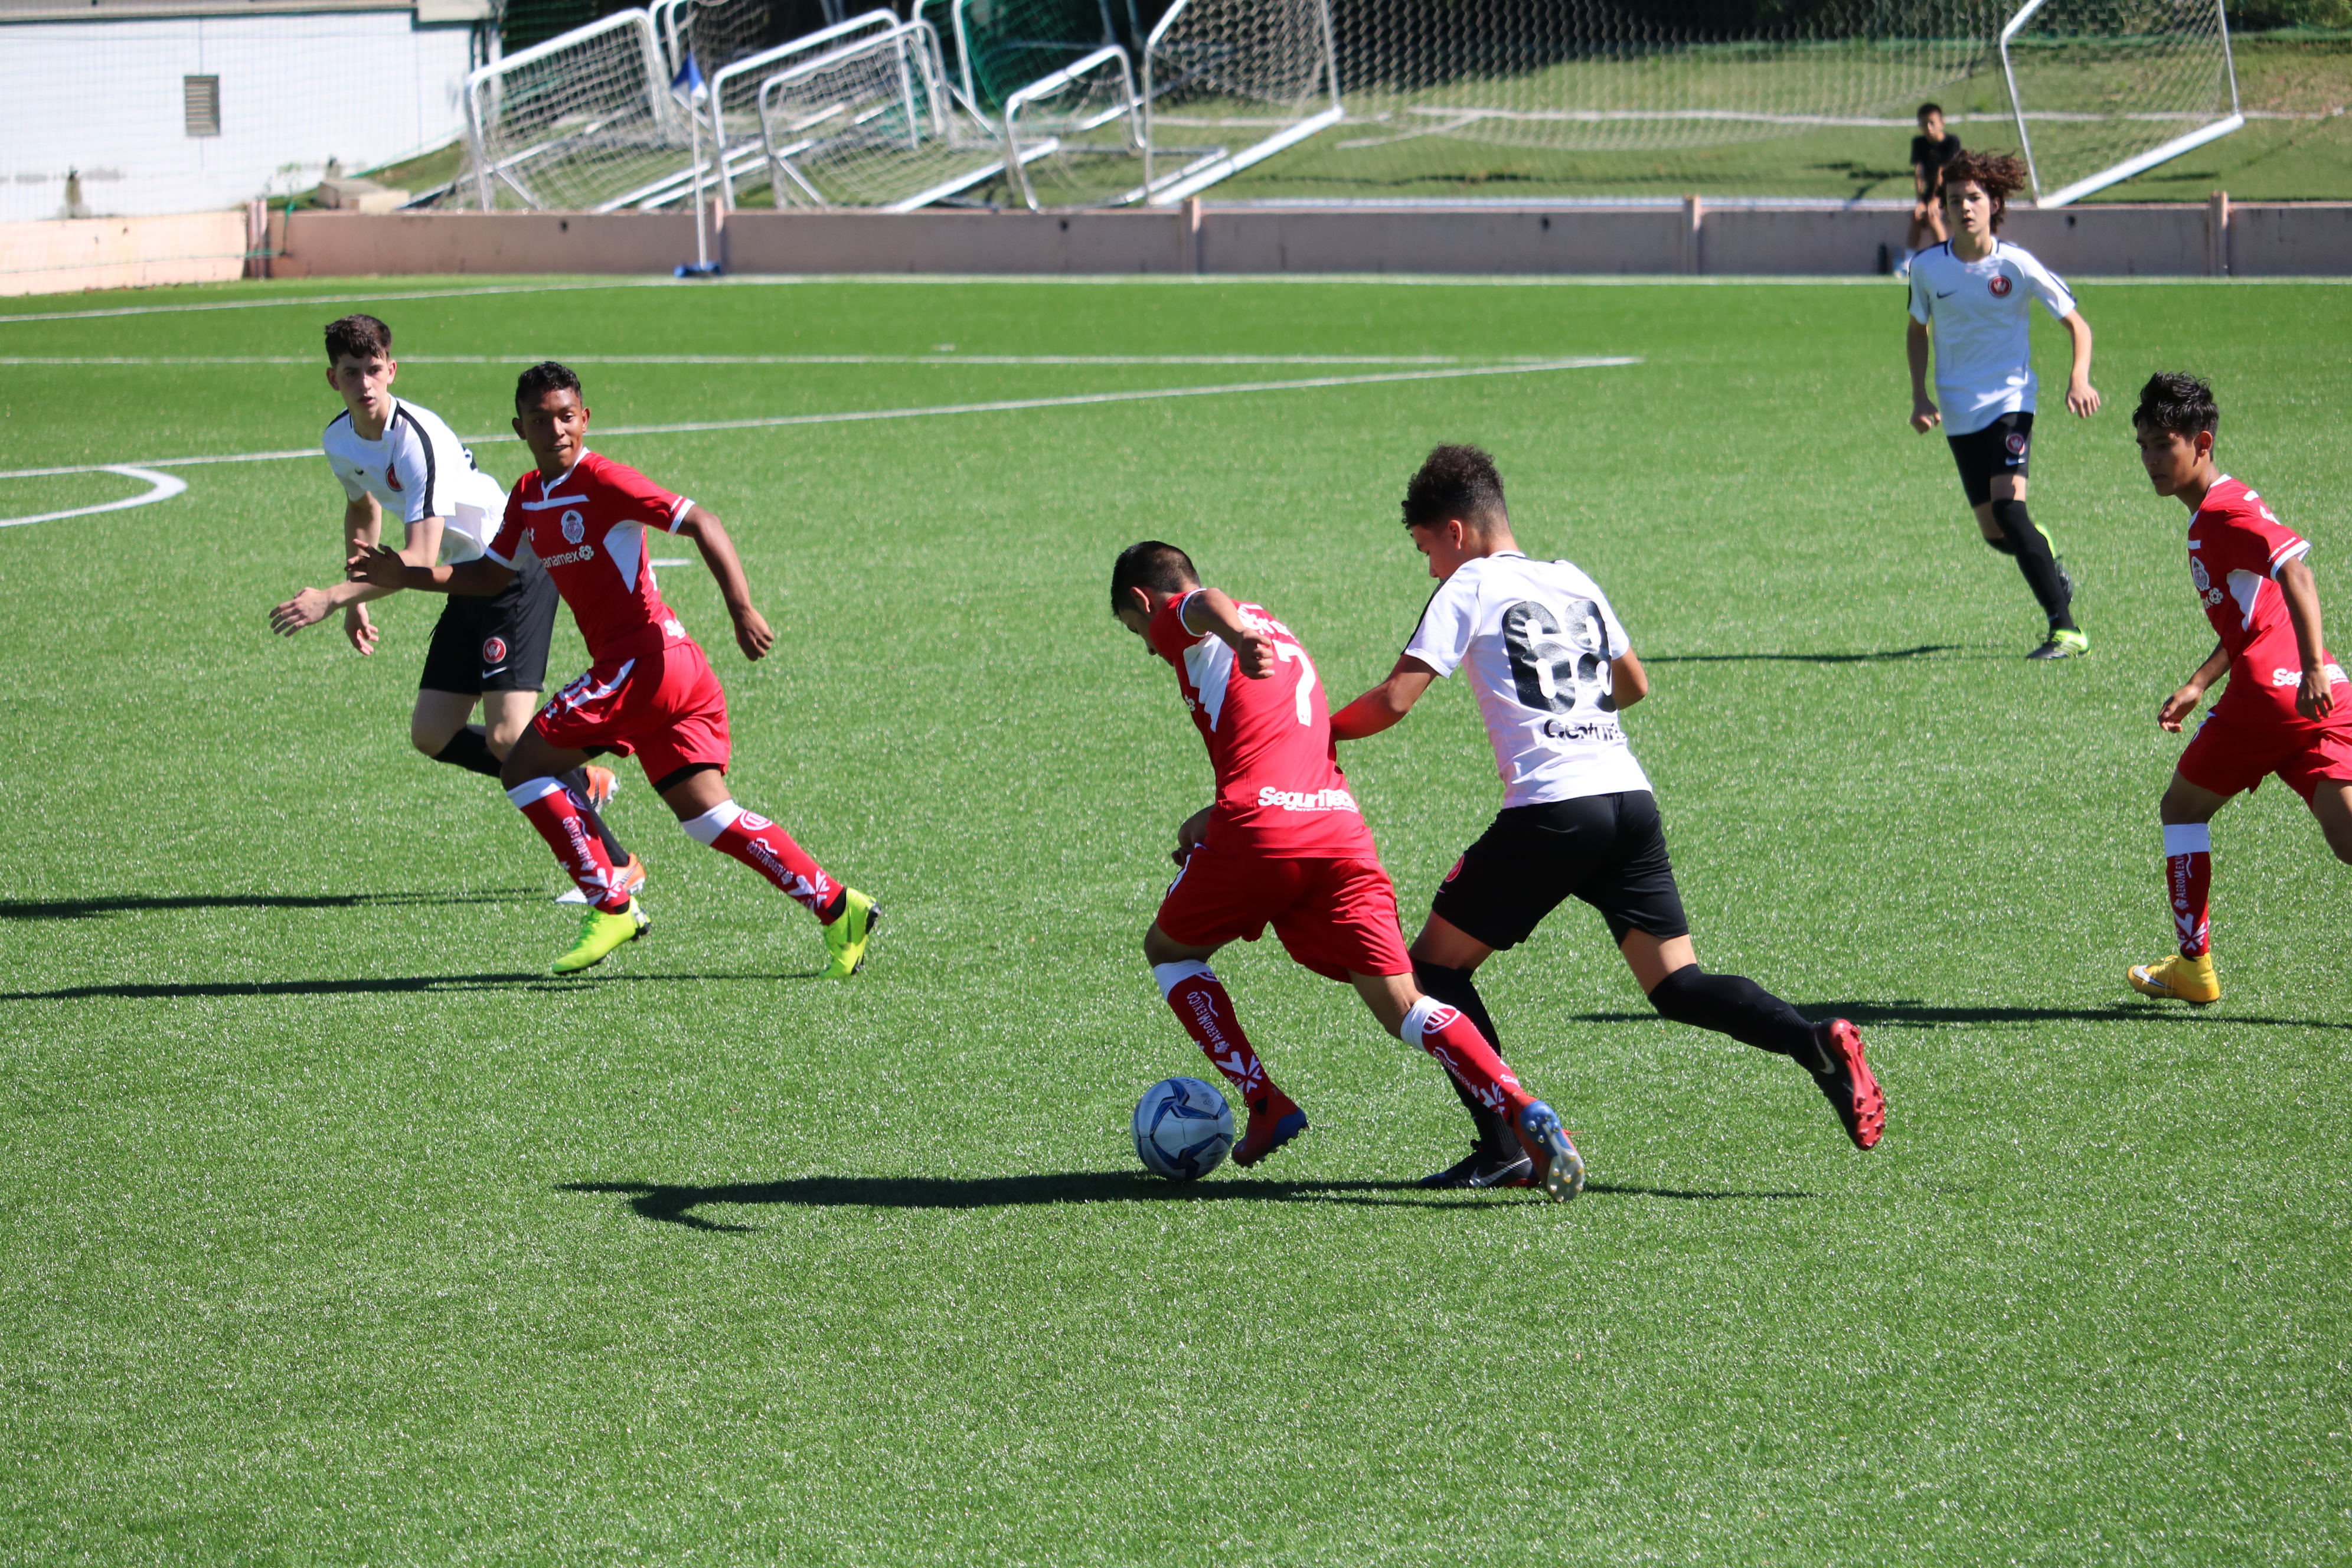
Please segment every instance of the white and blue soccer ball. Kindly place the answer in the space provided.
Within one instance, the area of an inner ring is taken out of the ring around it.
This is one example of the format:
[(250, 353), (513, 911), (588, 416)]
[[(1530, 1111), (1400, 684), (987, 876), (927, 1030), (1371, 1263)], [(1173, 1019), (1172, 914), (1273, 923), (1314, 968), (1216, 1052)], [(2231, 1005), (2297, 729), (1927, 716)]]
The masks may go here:
[(1139, 1160), (1151, 1173), (1173, 1181), (1191, 1181), (1208, 1174), (1223, 1162), (1234, 1138), (1234, 1122), (1231, 1107), (1218, 1089), (1202, 1079), (1178, 1076), (1155, 1084), (1144, 1093), (1133, 1115), (1134, 1145)]

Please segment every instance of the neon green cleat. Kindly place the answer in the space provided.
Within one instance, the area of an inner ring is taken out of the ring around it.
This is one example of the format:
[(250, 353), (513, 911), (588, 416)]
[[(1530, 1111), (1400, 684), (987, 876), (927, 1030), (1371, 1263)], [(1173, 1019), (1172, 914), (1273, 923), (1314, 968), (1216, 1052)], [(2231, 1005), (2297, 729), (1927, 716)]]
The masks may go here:
[(823, 928), (823, 935), (832, 961), (819, 978), (833, 980), (846, 979), (863, 969), (866, 950), (883, 911), (873, 899), (853, 889), (845, 889), (846, 902), (842, 913), (834, 921)]
[(620, 945), (641, 937), (649, 929), (650, 921), (633, 897), (625, 910), (608, 913), (592, 905), (584, 911), (579, 939), (573, 947), (555, 962), (551, 972), (560, 975), (578, 973), (597, 964)]
[(2054, 660), (2088, 654), (2090, 645), (2086, 635), (2076, 628), (2052, 628), (2045, 642), (2025, 656), (2032, 660)]

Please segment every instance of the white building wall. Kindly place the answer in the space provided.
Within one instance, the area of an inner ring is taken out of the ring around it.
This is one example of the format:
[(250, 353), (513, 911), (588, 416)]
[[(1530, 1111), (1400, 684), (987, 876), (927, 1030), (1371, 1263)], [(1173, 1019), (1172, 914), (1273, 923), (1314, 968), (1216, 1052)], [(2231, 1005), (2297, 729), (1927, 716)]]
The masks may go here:
[[(79, 170), (82, 209), (94, 216), (154, 215), (221, 208), (263, 194), (309, 188), (331, 157), (350, 174), (447, 142), (460, 135), (470, 30), (464, 25), (418, 26), (410, 9), (386, 11), (0, 25), (0, 223), (64, 216), (68, 172)], [(191, 138), (184, 124), (184, 77), (219, 77), (220, 135)]]

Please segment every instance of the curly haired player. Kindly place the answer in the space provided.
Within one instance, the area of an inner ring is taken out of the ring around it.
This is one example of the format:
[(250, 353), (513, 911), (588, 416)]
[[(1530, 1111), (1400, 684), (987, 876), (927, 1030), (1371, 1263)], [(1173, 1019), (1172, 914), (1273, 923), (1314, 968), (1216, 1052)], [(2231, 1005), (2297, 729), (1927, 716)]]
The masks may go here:
[(557, 780), (596, 751), (633, 754), (688, 836), (751, 867), (818, 919), (831, 959), (824, 977), (845, 979), (860, 969), (881, 909), (867, 896), (835, 881), (776, 823), (737, 806), (725, 782), (731, 752), (724, 692), (704, 653), (660, 596), (647, 550), (649, 528), (692, 539), (719, 584), (745, 658), (764, 658), (775, 637), (756, 607), (730, 537), (710, 511), (585, 447), (591, 415), (572, 370), (549, 361), (524, 371), (517, 383), (515, 428), (537, 461), (507, 498), (503, 523), (478, 559), (445, 566), (412, 565), (390, 549), (362, 550), (348, 563), (352, 580), (462, 595), (497, 595), (536, 557), (573, 612), (593, 660), (590, 669), (562, 689), (518, 740), (501, 772), (510, 799), (538, 829), (589, 900), (577, 943), (553, 964), (557, 974), (583, 971), (646, 931), (650, 922)]
[(2217, 469), (2212, 454), (2220, 414), (2209, 384), (2189, 374), (2159, 373), (2147, 382), (2133, 419), (2141, 458), (2157, 494), (2177, 497), (2191, 512), (2187, 539), (2190, 582), (2219, 638), (2215, 648), (2187, 683), (2162, 702), (2157, 718), (2163, 730), (2178, 733), (2215, 680), (2227, 672), (2228, 686), (2185, 749), (2159, 805), (2179, 952), (2155, 963), (2130, 967), (2128, 983), (2145, 994), (2206, 1005), (2221, 996), (2210, 949), (2209, 899), (2211, 876), (2210, 821), (2234, 794), (2252, 791), (2273, 773), (2305, 799), (2337, 858), (2352, 865), (2352, 702), (2334, 695), (2347, 678), (2323, 646), (2321, 610), (2305, 541), (2285, 526), (2252, 489)]
[[(2086, 653), (2090, 644), (2071, 613), (2074, 586), (2026, 505), (2037, 383), (2030, 357), (2030, 303), (2037, 297), (2070, 334), (2073, 353), (2065, 405), (2080, 417), (2095, 414), (2102, 400), (2090, 380), (2092, 333), (2065, 283), (2030, 253), (1998, 237), (2008, 199), (2026, 183), (2026, 170), (2015, 157), (1963, 151), (1944, 166), (1942, 193), (1951, 238), (1914, 257), (1909, 272), (1910, 300), (1906, 343), (1914, 402), (1911, 426), (1922, 434), (1942, 425), (1982, 536), (1992, 550), (2013, 557), (2048, 620), (2048, 637), (2027, 657), (2053, 660)], [(1937, 405), (1926, 388), (1932, 331)]]

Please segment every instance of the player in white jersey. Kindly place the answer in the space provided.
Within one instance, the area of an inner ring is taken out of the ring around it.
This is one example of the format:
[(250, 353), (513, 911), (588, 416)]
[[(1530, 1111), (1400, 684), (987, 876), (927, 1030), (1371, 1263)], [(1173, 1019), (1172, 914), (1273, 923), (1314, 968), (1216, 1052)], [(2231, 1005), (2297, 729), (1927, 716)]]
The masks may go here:
[[(1648, 679), (1604, 593), (1570, 563), (1532, 561), (1519, 552), (1510, 529), (1501, 480), (1489, 456), (1473, 446), (1440, 446), (1412, 479), (1404, 503), (1404, 524), (1440, 584), (1391, 676), (1331, 719), (1335, 740), (1362, 739), (1397, 724), (1432, 682), (1462, 668), (1472, 683), (1506, 790), (1503, 810), (1443, 880), (1411, 955), (1421, 991), (1465, 1013), (1492, 1043), (1500, 1038), (1472, 977), (1488, 956), (1523, 942), (1570, 895), (1600, 911), (1643, 992), (1661, 1015), (1790, 1058), (1810, 1071), (1858, 1147), (1871, 1149), (1882, 1134), (1885, 1106), (1855, 1026), (1841, 1018), (1816, 1025), (1746, 977), (1706, 973), (1698, 966), (1649, 781), (1627, 744), (1619, 714), (1648, 692)], [(1425, 1182), (1433, 1187), (1515, 1184), (1525, 1159), (1497, 1117), (1465, 1098), (1479, 1133), (1470, 1156)]]
[[(329, 382), (346, 405), (322, 435), (322, 448), (343, 493), (345, 555), (377, 543), (387, 511), (404, 525), (402, 557), (415, 565), (478, 559), (503, 522), (507, 493), (437, 415), (391, 393), (397, 371), (390, 328), (373, 316), (353, 314), (326, 327)], [(411, 742), (425, 756), (497, 779), (505, 757), (539, 706), (558, 596), (554, 584), (535, 563), (495, 598), (450, 598), (433, 633), (411, 721)], [(347, 580), (327, 589), (307, 588), (271, 610), (272, 630), (289, 637), (342, 609), (345, 637), (361, 655), (373, 655), (381, 636), (364, 606), (390, 591)], [(643, 868), (616, 839), (593, 808), (610, 798), (614, 780), (608, 769), (586, 766), (564, 780), (600, 834), (615, 866), (628, 866), (633, 886), (643, 879)], [(467, 722), (478, 704), (483, 721)]]
[[(1945, 166), (1943, 194), (1951, 239), (1914, 257), (1909, 272), (1910, 304), (1906, 344), (1914, 401), (1912, 426), (1922, 434), (1942, 425), (1983, 538), (1994, 551), (2013, 556), (2048, 620), (2047, 637), (2028, 658), (2051, 660), (2086, 653), (2090, 645), (2070, 611), (2074, 588), (2049, 539), (2026, 510), (2030, 453), (2038, 384), (2032, 365), (2029, 331), (2031, 304), (2038, 299), (2069, 333), (2073, 351), (2065, 405), (2080, 417), (2096, 413), (2101, 398), (2090, 381), (2092, 333), (2064, 282), (2030, 253), (1998, 238), (2007, 200), (2025, 181), (2025, 168), (2012, 156), (1963, 152)], [(1929, 397), (1926, 382), (1932, 333), (1937, 396)]]

